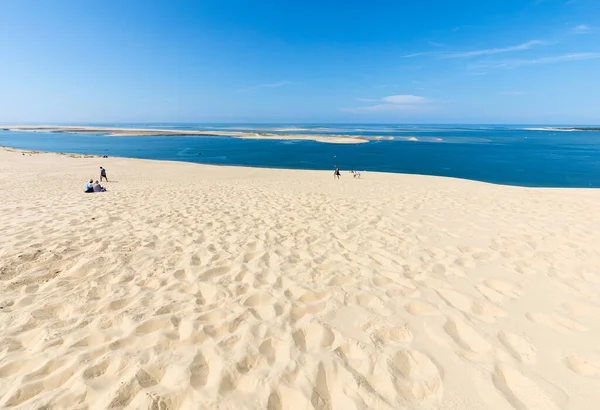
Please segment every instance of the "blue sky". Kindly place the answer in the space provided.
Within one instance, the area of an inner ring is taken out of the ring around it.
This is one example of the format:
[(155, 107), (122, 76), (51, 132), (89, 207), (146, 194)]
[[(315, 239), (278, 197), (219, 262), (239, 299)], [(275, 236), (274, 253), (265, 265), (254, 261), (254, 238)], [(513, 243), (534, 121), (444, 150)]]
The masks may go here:
[(0, 123), (46, 122), (295, 122), (600, 124), (600, 0), (357, 1), (243, 1), (3, 0), (0, 4)]

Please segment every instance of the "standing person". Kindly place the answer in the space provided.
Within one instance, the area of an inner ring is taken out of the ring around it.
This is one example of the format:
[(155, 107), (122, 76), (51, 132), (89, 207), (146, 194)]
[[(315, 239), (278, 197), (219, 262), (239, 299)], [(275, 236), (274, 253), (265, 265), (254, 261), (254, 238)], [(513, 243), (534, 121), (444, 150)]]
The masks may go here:
[(339, 179), (341, 174), (340, 173), (339, 167), (336, 164), (334, 172), (334, 179)]
[(100, 182), (102, 182), (102, 178), (106, 179), (106, 182), (108, 182), (107, 175), (106, 176), (106, 171), (101, 165), (100, 170)]

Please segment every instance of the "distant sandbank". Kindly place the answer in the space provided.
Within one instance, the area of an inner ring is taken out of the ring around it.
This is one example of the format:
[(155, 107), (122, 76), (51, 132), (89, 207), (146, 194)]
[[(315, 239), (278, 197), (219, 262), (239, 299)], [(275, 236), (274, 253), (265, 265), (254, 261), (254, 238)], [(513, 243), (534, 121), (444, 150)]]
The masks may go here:
[(548, 131), (571, 132), (600, 132), (600, 127), (535, 127), (531, 128), (524, 128), (524, 130), (535, 131)]
[[(297, 131), (301, 129), (277, 129), (278, 133), (261, 132), (259, 128), (255, 131), (208, 130), (147, 129), (143, 128), (76, 126), (32, 125), (20, 126), (0, 126), (0, 130), (24, 132), (39, 132), (81, 134), (96, 134), (121, 137), (128, 136), (189, 136), (228, 137), (246, 139), (285, 140), (301, 140), (337, 144), (355, 144), (366, 143), (370, 141), (393, 140), (421, 142), (445, 142), (442, 138), (434, 137), (394, 136), (369, 135), (319, 134), (295, 134), (279, 133), (283, 131)], [(326, 129), (318, 129), (314, 131), (323, 131)]]
[(216, 130), (207, 131), (195, 130), (181, 130), (126, 128), (98, 127), (83, 126), (2, 126), (0, 129), (8, 131), (33, 132), (44, 132), (78, 134), (100, 134), (112, 136), (219, 136), (252, 139), (300, 140), (309, 140), (326, 143), (347, 144), (367, 143), (370, 139), (362, 136), (344, 135), (295, 134), (281, 134), (257, 132), (228, 131)]

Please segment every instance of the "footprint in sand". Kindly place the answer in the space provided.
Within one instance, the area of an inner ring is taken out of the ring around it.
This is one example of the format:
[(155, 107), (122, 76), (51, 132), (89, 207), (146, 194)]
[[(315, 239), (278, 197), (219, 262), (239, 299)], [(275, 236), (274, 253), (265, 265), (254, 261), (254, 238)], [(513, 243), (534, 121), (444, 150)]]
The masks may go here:
[(374, 355), (370, 354), (368, 348), (363, 343), (352, 340), (347, 340), (336, 349), (336, 353), (345, 361), (346, 365), (359, 374), (366, 375), (373, 373), (375, 360)]
[(266, 305), (258, 306), (254, 307), (249, 310), (250, 312), (256, 319), (265, 321), (274, 319), (278, 317), (283, 311), (283, 310), (279, 304), (273, 305)]
[(189, 369), (190, 373), (190, 385), (195, 389), (199, 389), (205, 386), (207, 382), (210, 370), (209, 365), (207, 361), (202, 353), (198, 353), (194, 358), (191, 364)]
[(449, 318), (444, 327), (449, 336), (459, 345), (468, 356), (477, 358), (486, 357), (490, 355), (494, 347), (482, 336), (470, 326), (461, 320), (457, 319)]
[(214, 323), (218, 323), (224, 321), (230, 314), (230, 312), (224, 309), (216, 309), (209, 312), (202, 314), (196, 318), (196, 320), (210, 324)]
[(490, 323), (494, 323), (497, 318), (507, 317), (508, 316), (506, 312), (497, 306), (487, 301), (483, 300), (474, 300), (470, 310), (475, 314), (478, 319)]
[(338, 286), (349, 285), (355, 283), (355, 281), (353, 278), (344, 276), (336, 276), (338, 277), (333, 277), (328, 283), (329, 286)]
[(502, 309), (484, 300), (477, 300), (458, 292), (446, 289), (437, 290), (438, 295), (450, 306), (470, 316), (491, 324), (496, 321), (498, 317), (506, 317), (507, 315)]
[(517, 409), (530, 410), (558, 410), (562, 409), (567, 400), (566, 395), (556, 387), (554, 393), (542, 388), (538, 383), (522, 374), (520, 371), (508, 366), (498, 364), (495, 368), (493, 374), (493, 382), (496, 387), (506, 398), (513, 407)]
[(375, 343), (375, 345), (387, 345), (391, 343), (410, 343), (413, 339), (413, 334), (407, 324), (397, 326), (393, 326), (377, 323), (368, 323), (363, 328), (363, 330), (369, 333), (371, 338)]
[(131, 298), (125, 298), (114, 300), (109, 303), (108, 308), (110, 310), (118, 310), (122, 309), (132, 303), (134, 299), (134, 298), (129, 297)]
[(24, 382), (32, 381), (38, 379), (42, 379), (56, 371), (61, 369), (68, 361), (66, 358), (60, 357), (59, 358), (51, 359), (44, 364), (41, 368), (28, 374), (23, 377)]
[(209, 281), (217, 278), (226, 274), (230, 271), (230, 267), (215, 267), (217, 268), (212, 268), (205, 271), (198, 277), (204, 281)]
[(374, 278), (373, 277), (372, 281), (375, 286), (380, 287), (386, 287), (392, 283), (394, 282), (390, 279), (386, 277), (382, 276), (378, 276)]
[(526, 339), (516, 334), (508, 332), (500, 331), (498, 335), (498, 338), (507, 349), (511, 355), (522, 363), (529, 364), (535, 364), (537, 361), (537, 349)]
[(302, 351), (313, 351), (325, 349), (327, 350), (334, 349), (333, 345), (336, 338), (332, 330), (328, 327), (326, 327), (317, 322), (312, 322), (307, 326), (294, 332), (292, 336), (296, 346)]
[(263, 292), (264, 293), (258, 292), (260, 293), (255, 293), (247, 297), (244, 301), (244, 306), (253, 307), (273, 303), (274, 299), (269, 293)]
[(45, 388), (44, 383), (40, 381), (29, 383), (21, 385), (12, 395), (4, 399), (0, 400), (0, 405), (2, 408), (11, 407), (17, 406), (44, 392)]
[(441, 399), (443, 392), (443, 382), (441, 373), (428, 355), (416, 350), (404, 350), (397, 353), (391, 360), (389, 364), (392, 377), (395, 381), (395, 386), (399, 396), (406, 400), (418, 402), (433, 399)]
[(516, 284), (505, 280), (495, 279), (488, 279), (484, 281), (485, 285), (497, 292), (505, 296), (512, 298), (516, 298), (521, 297), (523, 293)]
[(160, 317), (155, 317), (147, 320), (143, 323), (137, 326), (134, 331), (135, 334), (147, 334), (155, 332), (161, 330), (169, 329), (173, 328), (173, 323), (169, 319)]
[(111, 363), (109, 360), (103, 360), (103, 361), (84, 370), (82, 374), (85, 381), (89, 381), (97, 378), (105, 374), (107, 370)]
[(402, 287), (398, 288), (393, 288), (386, 291), (386, 295), (390, 298), (405, 297), (419, 297), (420, 295), (420, 290), (414, 287)]
[(574, 372), (583, 376), (595, 376), (600, 374), (600, 355), (581, 355), (577, 354), (566, 357), (565, 362), (567, 366)]
[(505, 297), (513, 299), (520, 297), (523, 293), (516, 284), (508, 281), (497, 279), (488, 279), (475, 287), (489, 300), (496, 303), (502, 302)]
[(270, 365), (268, 358), (263, 355), (255, 354), (248, 354), (236, 363), (235, 367), (237, 371), (241, 374), (245, 374), (255, 369), (262, 369)]
[(550, 316), (546, 314), (542, 313), (528, 312), (525, 316), (531, 321), (537, 324), (543, 325), (548, 327), (554, 330), (559, 332), (566, 333), (574, 331), (587, 331), (588, 329), (584, 326), (576, 321), (565, 316), (560, 315)]
[(326, 300), (330, 297), (331, 293), (329, 291), (315, 292), (311, 291), (307, 291), (298, 298), (298, 301), (309, 304), (312, 303), (316, 303), (321, 301)]
[(418, 301), (411, 301), (405, 305), (405, 309), (410, 313), (415, 316), (434, 315), (439, 314), (439, 310), (433, 305), (426, 302)]
[(282, 384), (277, 387), (277, 390), (272, 391), (268, 397), (267, 406), (267, 410), (281, 410), (293, 408), (306, 409), (315, 408), (305, 395), (298, 389), (285, 386)]
[(0, 340), (0, 345), (5, 352), (10, 352), (21, 349), (23, 348), (23, 344), (17, 340), (11, 338), (8, 338)]
[(382, 316), (389, 316), (392, 312), (391, 310), (385, 307), (382, 300), (378, 297), (366, 292), (353, 295), (349, 297), (349, 304), (354, 304), (366, 309), (375, 314)]

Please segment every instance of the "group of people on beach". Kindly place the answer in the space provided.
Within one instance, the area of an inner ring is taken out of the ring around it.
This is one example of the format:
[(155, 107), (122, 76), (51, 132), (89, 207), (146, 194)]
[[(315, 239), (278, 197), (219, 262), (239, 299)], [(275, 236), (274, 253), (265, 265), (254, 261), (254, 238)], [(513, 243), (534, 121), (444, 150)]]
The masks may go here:
[(89, 180), (85, 187), (85, 193), (104, 192), (106, 192), (106, 187), (103, 187), (100, 183), (104, 179), (108, 182), (106, 171), (103, 167), (100, 167), (100, 182), (97, 180), (94, 182), (93, 178)]
[[(336, 165), (334, 169), (334, 179), (340, 179), (341, 174), (338, 166)], [(361, 177), (361, 173), (358, 171), (351, 170), (350, 172), (353, 176), (353, 178), (357, 178), (360, 179)]]
[[(85, 193), (106, 192), (106, 188), (99, 184), (105, 179), (107, 183), (108, 181), (106, 169), (101, 166), (100, 169), (100, 181), (91, 179), (88, 182), (85, 187)], [(341, 173), (339, 167), (335, 164), (334, 173), (334, 179), (340, 179)], [(353, 176), (353, 178), (361, 178), (361, 172), (352, 170), (350, 172)]]

